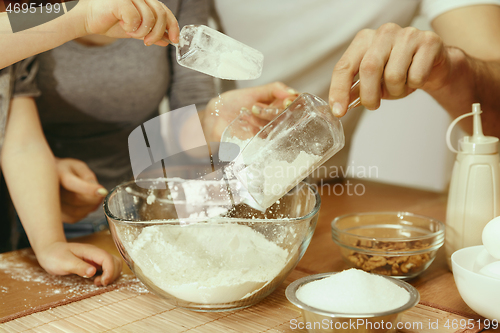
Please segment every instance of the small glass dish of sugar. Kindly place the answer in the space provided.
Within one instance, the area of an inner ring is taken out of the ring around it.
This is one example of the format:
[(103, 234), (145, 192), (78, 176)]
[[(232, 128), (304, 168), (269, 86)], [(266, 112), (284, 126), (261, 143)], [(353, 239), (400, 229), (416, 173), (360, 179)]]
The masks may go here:
[(420, 298), (419, 293), (414, 287), (406, 282), (389, 277), (371, 274), (358, 269), (350, 269), (341, 272), (325, 273), (307, 276), (293, 282), (286, 288), (286, 296), (288, 300), (302, 310), (302, 318), (293, 323), (297, 328), (304, 329), (311, 333), (328, 332), (362, 332), (366, 333), (379, 332), (397, 332), (400, 325), (405, 323), (400, 323), (403, 312), (409, 310), (417, 304)]

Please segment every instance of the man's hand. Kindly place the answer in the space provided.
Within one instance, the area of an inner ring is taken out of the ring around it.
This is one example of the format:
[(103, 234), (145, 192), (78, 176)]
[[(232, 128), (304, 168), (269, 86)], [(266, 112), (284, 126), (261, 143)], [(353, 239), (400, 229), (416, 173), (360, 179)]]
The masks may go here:
[(174, 43), (178, 43), (179, 29), (178, 23), (174, 15), (164, 4), (157, 0), (80, 0), (76, 8), (84, 19), (84, 34), (100, 34), (115, 38), (130, 38), (143, 39), (145, 44), (149, 46), (153, 44), (164, 46), (168, 45), (170, 40)]
[(450, 59), (448, 51), (440, 37), (432, 31), (421, 31), (413, 27), (403, 28), (393, 23), (386, 23), (376, 30), (365, 29), (359, 32), (333, 70), (330, 89), (329, 102), (334, 114), (339, 117), (345, 115), (350, 99), (350, 89), (355, 76), (359, 73), (361, 104), (370, 109), (377, 109), (380, 105), (380, 99), (396, 99), (404, 97), (418, 89), (436, 90), (444, 86), (449, 78), (450, 68)]
[(120, 275), (122, 268), (122, 261), (118, 258), (101, 249), (93, 245), (87, 244), (60, 242), (55, 242), (50, 245), (38, 250), (36, 256), (40, 264), (49, 274), (60, 275), (76, 274), (80, 276), (88, 278), (93, 277), (96, 273), (98, 268), (102, 270), (102, 274), (94, 278), (94, 284), (97, 286), (105, 286), (111, 283)]
[(64, 222), (71, 223), (77, 222), (85, 217), (90, 213), (96, 210), (102, 202), (103, 197), (107, 194), (107, 190), (102, 185), (98, 184), (96, 176), (85, 163), (79, 160), (68, 158), (56, 159), (57, 169), (61, 186), (60, 190), (62, 217)]

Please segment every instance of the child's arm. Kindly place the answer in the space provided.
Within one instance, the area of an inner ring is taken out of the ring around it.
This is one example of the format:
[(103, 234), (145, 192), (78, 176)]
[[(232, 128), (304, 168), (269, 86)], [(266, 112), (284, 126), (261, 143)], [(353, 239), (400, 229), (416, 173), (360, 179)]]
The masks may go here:
[[(7, 13), (1, 11), (11, 8), (3, 8), (3, 1), (0, 2), (0, 49), (2, 53), (0, 60), (0, 69), (33, 55), (37, 54), (56, 47), (76, 38), (82, 37), (92, 34), (99, 34), (117, 38), (130, 38), (143, 39), (146, 45), (155, 44), (161, 46), (167, 46), (169, 42), (178, 43), (179, 28), (176, 18), (164, 4), (156, 0), (143, 0), (139, 1), (131, 0), (80, 0), (75, 8), (51, 21), (31, 28), (25, 31), (13, 33)], [(23, 13), (21, 20), (37, 20), (36, 14)], [(16, 3), (16, 1), (9, 1), (9, 3)]]
[(94, 276), (97, 267), (102, 267), (103, 275), (96, 277), (94, 281), (96, 285), (107, 285), (119, 276), (121, 269), (121, 260), (92, 245), (85, 244), (67, 243), (65, 237), (62, 223), (59, 199), (59, 182), (54, 157), (45, 139), (38, 116), (35, 102), (32, 98), (21, 97), (12, 99), (11, 110), (5, 134), (5, 140), (1, 155), (0, 163), (14, 204), (40, 265), (50, 274), (63, 275), (74, 273), (86, 277)]

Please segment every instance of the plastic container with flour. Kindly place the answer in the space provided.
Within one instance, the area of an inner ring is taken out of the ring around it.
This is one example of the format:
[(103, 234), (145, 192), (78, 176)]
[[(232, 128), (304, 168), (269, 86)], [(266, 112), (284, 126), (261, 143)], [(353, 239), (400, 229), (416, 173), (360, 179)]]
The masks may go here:
[(232, 80), (248, 80), (260, 77), (262, 70), (264, 57), (261, 52), (230, 37), (218, 31), (203, 25), (187, 25), (182, 28), (179, 37), (179, 44), (175, 44), (177, 61), (180, 65), (218, 78)]
[(345, 141), (342, 125), (339, 119), (334, 117), (328, 104), (320, 98), (309, 93), (302, 94), (280, 114), (258, 132), (255, 136), (249, 138), (238, 137), (237, 133), (245, 134), (245, 130), (235, 131), (232, 125), (241, 124), (241, 119), (236, 119), (225, 132), (233, 132), (237, 135), (223, 135), (223, 141), (235, 143), (240, 147), (240, 153), (229, 166), (229, 178), (236, 177), (247, 190), (251, 200), (255, 200), (251, 205), (262, 210), (268, 208), (317, 168), (343, 148)]

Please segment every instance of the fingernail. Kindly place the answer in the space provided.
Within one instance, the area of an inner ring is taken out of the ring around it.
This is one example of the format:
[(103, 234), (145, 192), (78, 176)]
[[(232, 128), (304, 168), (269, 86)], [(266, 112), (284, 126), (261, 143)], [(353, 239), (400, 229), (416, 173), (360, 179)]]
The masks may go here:
[(264, 113), (268, 114), (272, 114), (277, 115), (280, 111), (280, 109), (276, 108), (266, 108), (265, 110), (264, 108)]
[(250, 114), (250, 112), (246, 107), (242, 107), (240, 110), (240, 113)]
[(332, 112), (335, 116), (339, 117), (342, 116), (343, 112), (341, 104), (337, 102), (335, 102), (332, 107)]
[(145, 46), (149, 46), (152, 44), (148, 42), (149, 43), (145, 42), (144, 43)]
[(252, 108), (252, 113), (255, 115), (260, 115), (262, 108), (260, 106), (254, 105)]
[(105, 197), (108, 193), (108, 191), (104, 188), (100, 188), (95, 192), (99, 195), (103, 197)]
[(287, 91), (289, 94), (296, 94), (296, 95), (300, 94), (298, 91), (292, 88), (288, 88)]
[(284, 108), (288, 108), (292, 103), (294, 99), (286, 98), (283, 102)]
[(88, 269), (87, 267), (86, 274), (84, 277), (89, 277), (93, 275), (94, 269), (91, 267), (89, 267)]

